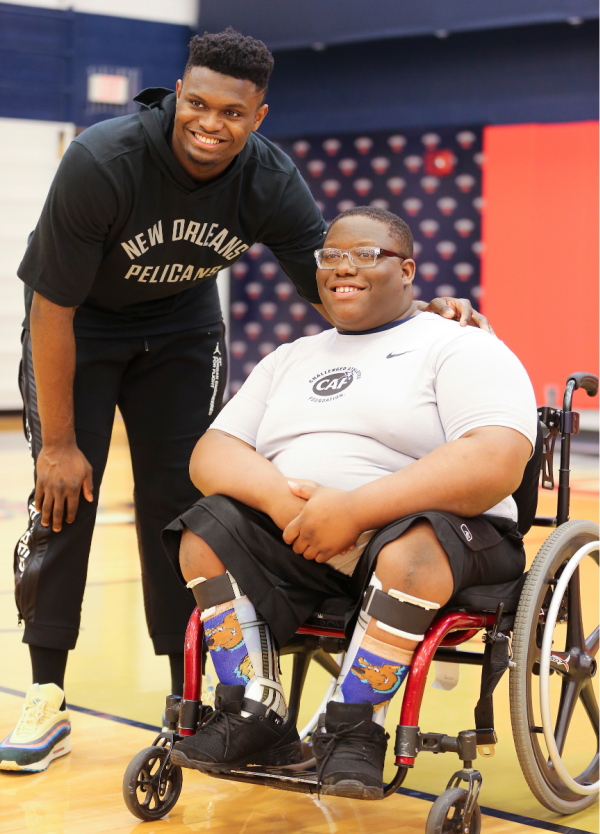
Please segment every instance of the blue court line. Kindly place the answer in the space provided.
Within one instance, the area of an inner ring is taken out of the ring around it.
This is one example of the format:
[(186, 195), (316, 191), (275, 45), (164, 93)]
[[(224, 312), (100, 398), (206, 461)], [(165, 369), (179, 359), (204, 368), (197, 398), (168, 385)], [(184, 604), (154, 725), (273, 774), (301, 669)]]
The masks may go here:
[[(553, 832), (557, 834), (595, 834), (593, 832), (527, 817), (516, 814), (482, 806), (480, 806), (482, 814), (523, 825)], [(437, 799), (437, 795), (427, 793), (420, 791), (400, 787), (396, 793), (433, 802)]]
[[(595, 834), (592, 832), (552, 823), (491, 808), (480, 806), (482, 814), (532, 827), (560, 834)], [(160, 732), (161, 728), (153, 725), (79, 706), (68, 703), (68, 709), (95, 717), (150, 731)], [(437, 799), (437, 795), (400, 787), (396, 793), (427, 801), (433, 802)], [(25, 697), (26, 693), (22, 691), (0, 686), (0, 692), (19, 697)]]
[[(89, 708), (78, 706), (68, 703), (68, 709), (77, 712), (103, 719), (142, 729), (156, 732), (160, 732), (162, 728), (157, 726), (119, 716), (117, 716)], [(6, 687), (0, 686), (0, 692), (19, 697), (25, 697), (26, 693), (22, 691), (17, 690)]]

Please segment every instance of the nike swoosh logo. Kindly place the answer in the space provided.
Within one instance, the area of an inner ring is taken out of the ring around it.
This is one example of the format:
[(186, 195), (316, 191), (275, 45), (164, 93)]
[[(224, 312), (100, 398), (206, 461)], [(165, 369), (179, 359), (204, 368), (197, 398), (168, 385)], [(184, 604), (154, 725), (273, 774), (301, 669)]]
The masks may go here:
[(411, 351), (407, 351), (400, 353), (395, 354), (393, 353), (389, 353), (386, 357), (387, 359), (392, 358), (393, 358), (404, 355), (411, 352), (414, 352), (414, 350), (409, 350)]

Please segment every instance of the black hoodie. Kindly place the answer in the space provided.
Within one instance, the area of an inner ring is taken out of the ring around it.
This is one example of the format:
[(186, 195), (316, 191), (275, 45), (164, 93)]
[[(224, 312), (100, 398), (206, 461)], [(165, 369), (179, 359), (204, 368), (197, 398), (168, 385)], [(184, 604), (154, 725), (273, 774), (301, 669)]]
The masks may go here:
[(258, 133), (251, 134), (243, 150), (220, 176), (203, 184), (189, 178), (170, 150), (176, 100), (174, 92), (158, 88), (144, 90), (135, 100), (142, 105), (138, 114), (108, 120), (87, 129), (71, 143), (61, 162), (18, 274), (26, 285), (27, 328), (33, 290), (60, 306), (78, 306), (73, 324), (77, 334), (92, 337), (147, 335), (213, 325), (222, 319), (216, 285), (216, 272), (233, 264), (255, 241), (270, 248), (302, 297), (313, 303), (320, 303), (316, 285), (313, 251), (321, 245), (326, 227), (321, 214), (299, 172), (287, 155)]

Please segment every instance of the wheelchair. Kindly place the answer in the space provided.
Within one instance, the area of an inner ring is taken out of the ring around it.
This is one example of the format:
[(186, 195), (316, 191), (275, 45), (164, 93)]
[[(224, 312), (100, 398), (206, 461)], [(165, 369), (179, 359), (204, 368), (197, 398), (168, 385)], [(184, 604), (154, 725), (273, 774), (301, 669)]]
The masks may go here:
[[(599, 794), (598, 706), (591, 682), (597, 668), (599, 627), (586, 637), (583, 625), (580, 585), (580, 562), (589, 555), (598, 565), (599, 525), (586, 520), (569, 520), (570, 437), (579, 432), (579, 415), (571, 409), (573, 392), (582, 387), (590, 397), (598, 394), (598, 377), (577, 372), (567, 379), (562, 410), (546, 407), (538, 409), (539, 422), (538, 441), (530, 464), (535, 490), (529, 489), (529, 506), (515, 493), (522, 533), (533, 525), (555, 528), (539, 550), (528, 573), (503, 585), (474, 587), (462, 590), (441, 610), (417, 648), (405, 686), (394, 750), (396, 773), (384, 792), (384, 798), (396, 793), (421, 753), (456, 753), (462, 763), (433, 804), (427, 820), (426, 834), (479, 834), (482, 815), (477, 801), (483, 778), (474, 765), (477, 755), (492, 756), (498, 739), (494, 727), (493, 692), (504, 672), (509, 669), (510, 712), (514, 743), (523, 775), (538, 802), (561, 816), (579, 812), (594, 802)], [(136, 755), (124, 774), (123, 795), (128, 809), (140, 820), (153, 821), (163, 817), (175, 806), (182, 788), (182, 769), (170, 762), (171, 746), (182, 737), (193, 735), (212, 709), (201, 702), (203, 628), (197, 607), (190, 618), (185, 640), (185, 681), (183, 698), (168, 696), (165, 715), (170, 729), (159, 734), (152, 745)], [(308, 739), (332, 692), (348, 643), (344, 634), (344, 613), (349, 600), (330, 600), (299, 629), (292, 641), (281, 649), (281, 654), (294, 656), (289, 706), (290, 718), (295, 721), (309, 665), (313, 660), (331, 675), (331, 682), (313, 719), (299, 732), (302, 740)], [(474, 728), (460, 731), (457, 736), (420, 730), (419, 714), (431, 661), (482, 666), (481, 689), (474, 716)], [(210, 776), (291, 791), (318, 794), (319, 786), (310, 752), (303, 763), (281, 768), (247, 767)], [(586, 768), (573, 779), (562, 759), (572, 715), (579, 700), (583, 706), (596, 737), (596, 752)], [(540, 470), (544, 489), (554, 488), (553, 455), (558, 434), (562, 435), (556, 517), (535, 517)], [(479, 632), (483, 632), (483, 653), (456, 649)], [(554, 721), (548, 693), (552, 674), (561, 683)], [(563, 635), (566, 629), (565, 650), (555, 648), (552, 641)], [(522, 513), (530, 517), (521, 525)]]

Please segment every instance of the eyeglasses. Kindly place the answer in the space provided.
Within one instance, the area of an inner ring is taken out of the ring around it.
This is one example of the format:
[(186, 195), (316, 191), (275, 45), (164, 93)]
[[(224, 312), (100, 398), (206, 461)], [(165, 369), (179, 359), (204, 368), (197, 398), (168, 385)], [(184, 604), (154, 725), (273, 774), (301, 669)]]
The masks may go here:
[(378, 247), (355, 247), (348, 251), (344, 251), (337, 249), (325, 249), (315, 250), (314, 254), (317, 264), (320, 269), (333, 269), (341, 263), (346, 254), (351, 265), (358, 268), (369, 268), (375, 266), (380, 255), (391, 257), (398, 257), (404, 260), (406, 256)]

